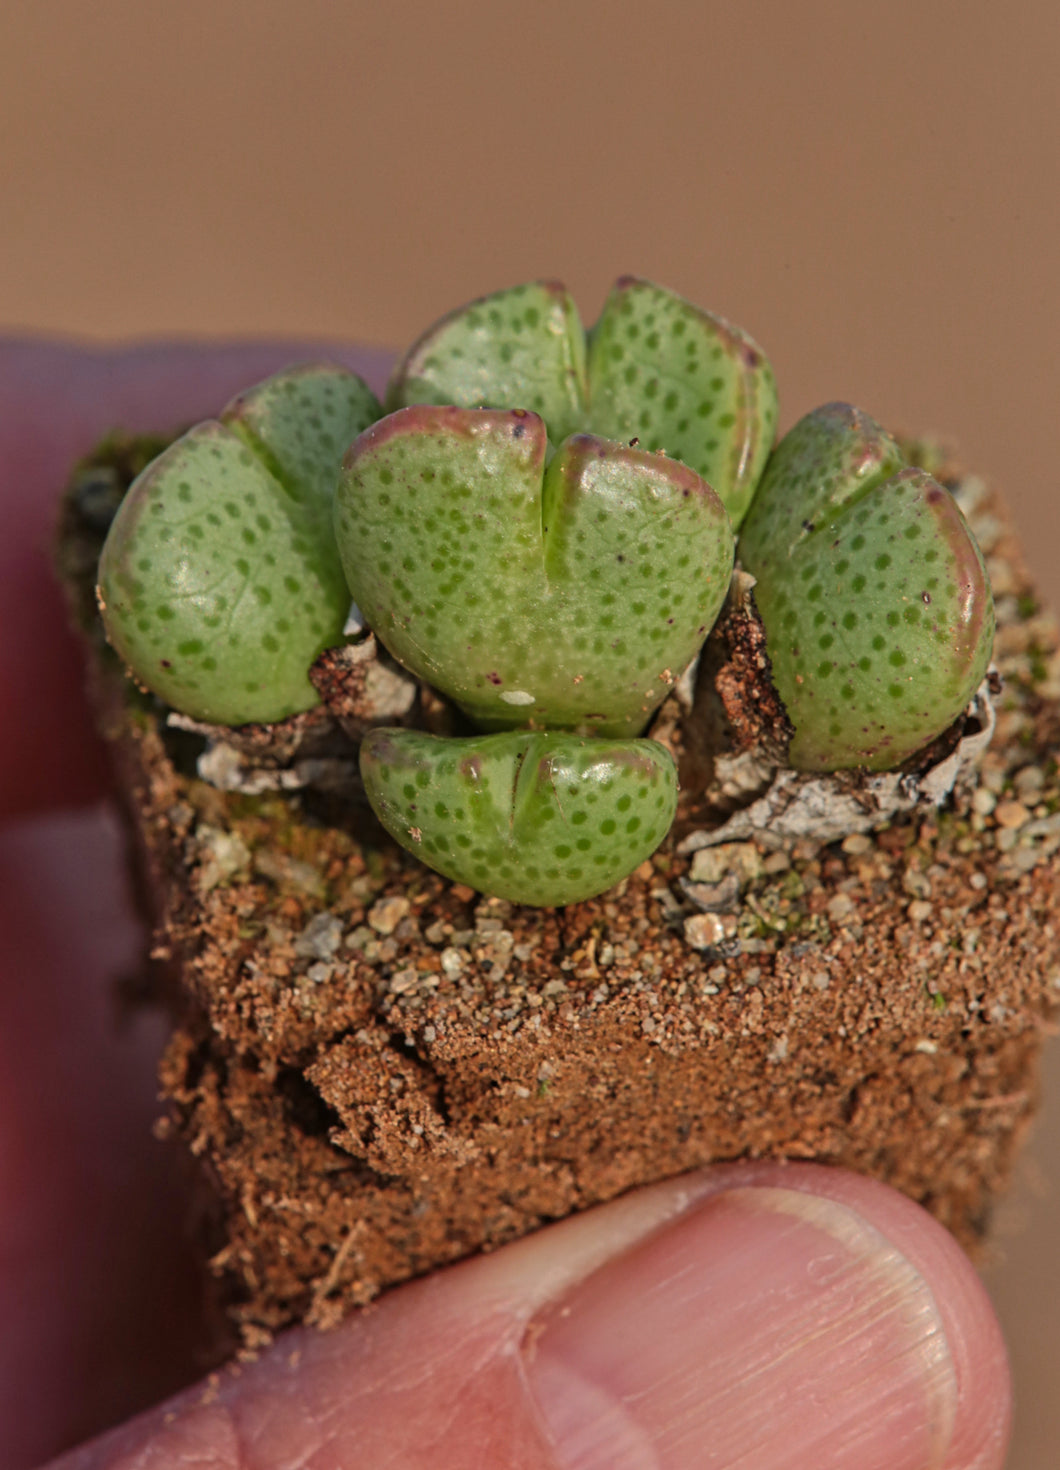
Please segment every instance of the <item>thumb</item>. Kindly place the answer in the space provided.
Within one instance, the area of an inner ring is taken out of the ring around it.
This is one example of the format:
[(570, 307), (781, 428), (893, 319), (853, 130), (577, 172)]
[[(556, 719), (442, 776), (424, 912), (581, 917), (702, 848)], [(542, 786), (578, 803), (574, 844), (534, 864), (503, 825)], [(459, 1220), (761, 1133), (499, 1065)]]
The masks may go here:
[(116, 1470), (136, 1464), (164, 1470), (194, 1463), (199, 1470), (277, 1470), (291, 1466), (387, 1465), (412, 1470), (698, 1470), (753, 1466), (760, 1470), (997, 1470), (1003, 1463), (1009, 1415), (1008, 1376), (998, 1330), (974, 1271), (951, 1238), (916, 1206), (877, 1183), (816, 1166), (766, 1164), (723, 1167), (644, 1190), (478, 1259), (393, 1291), (331, 1334), (291, 1333), (250, 1366), (234, 1367), (162, 1408), (57, 1462), (56, 1470)]

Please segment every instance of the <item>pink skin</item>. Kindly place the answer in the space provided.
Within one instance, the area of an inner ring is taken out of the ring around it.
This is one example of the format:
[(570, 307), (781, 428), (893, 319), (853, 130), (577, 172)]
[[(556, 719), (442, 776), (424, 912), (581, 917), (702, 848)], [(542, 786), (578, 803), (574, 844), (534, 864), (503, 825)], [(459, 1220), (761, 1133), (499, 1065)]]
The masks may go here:
[[(291, 1333), (242, 1369), (225, 1371), (57, 1462), (66, 1470), (333, 1470), (346, 1465), (523, 1470), (683, 1470), (698, 1467), (996, 1470), (1003, 1464), (1010, 1405), (1006, 1360), (996, 1324), (974, 1271), (947, 1235), (916, 1207), (874, 1182), (810, 1165), (729, 1166), (642, 1191), (487, 1256), (394, 1291), (331, 1334)], [(0, 962), (7, 970), (0, 1006), (0, 1465), (23, 1470), (197, 1378), (196, 1272), (181, 1242), (178, 1156), (151, 1141), (158, 1024), (115, 1027), (110, 985), (134, 964), (139, 938), (122, 881), (116, 827), (102, 806), (72, 811), (103, 796), (103, 765), (81, 702), (78, 659), (47, 564), (56, 493), (71, 460), (112, 424), (165, 428), (214, 411), (233, 392), (275, 367), (311, 356), (334, 356), (382, 381), (384, 359), (282, 346), (151, 349), (112, 355), (18, 342), (0, 348), (0, 491), (6, 516), (0, 564), (0, 810), (11, 820), (0, 836)]]

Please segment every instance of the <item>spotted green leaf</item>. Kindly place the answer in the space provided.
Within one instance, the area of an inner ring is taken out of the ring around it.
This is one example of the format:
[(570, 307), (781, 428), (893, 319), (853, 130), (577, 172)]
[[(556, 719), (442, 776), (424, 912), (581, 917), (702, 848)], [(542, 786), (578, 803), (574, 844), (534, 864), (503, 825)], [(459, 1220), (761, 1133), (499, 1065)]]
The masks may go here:
[(139, 681), (174, 707), (195, 718), (230, 725), (281, 720), (318, 702), (306, 671), (322, 650), (340, 641), (350, 600), (331, 530), (331, 504), (342, 455), (353, 438), (381, 412), (377, 401), (360, 379), (336, 367), (310, 366), (278, 375), (235, 399), (218, 419), (199, 424), (163, 452), (131, 486), (107, 537), (99, 568), (99, 600), (108, 637)]
[(557, 906), (581, 901), (614, 886), (652, 853), (669, 830), (676, 810), (677, 779), (674, 761), (664, 747), (650, 740), (598, 740), (561, 733), (512, 732), (461, 739), (443, 739), (414, 731), (383, 729), (370, 732), (361, 745), (361, 772), (370, 803), (387, 831), (404, 847), (443, 875), (495, 896), (530, 905)]
[(758, 580), (754, 592), (766, 632), (773, 677), (795, 729), (788, 759), (797, 768), (820, 771), (859, 767), (875, 770), (895, 767), (947, 728), (964, 708), (985, 674), (993, 642), (993, 602), (982, 556), (951, 494), (923, 470), (901, 468), (897, 447), (872, 419), (847, 406), (832, 404), (806, 417), (781, 441), (766, 470), (740, 543), (740, 560)]
[(585, 336), (574, 302), (562, 284), (545, 280), (501, 291), (448, 314), (419, 339), (396, 369), (388, 393), (388, 408), (393, 409), (419, 403), (532, 410), (546, 420), (555, 443), (584, 426), (585, 378)]
[(695, 654), (720, 609), (730, 578), (734, 542), (719, 498), (693, 471), (676, 461), (581, 434), (567, 439), (549, 461), (545, 423), (533, 413), (418, 406), (401, 410), (372, 426), (350, 449), (336, 498), (336, 536), (350, 588), (368, 622), (399, 662), (455, 700), (483, 729), (528, 725), (618, 735), (638, 734)]
[(588, 422), (596, 434), (626, 441), (636, 436), (644, 448), (662, 450), (692, 467), (717, 491), (737, 529), (745, 515), (773, 443), (777, 414), (776, 386), (771, 367), (757, 344), (742, 330), (647, 281), (625, 276), (616, 283), (592, 332), (588, 356), (589, 402)]
[(819, 530), (850, 500), (861, 497), (905, 467), (898, 443), (870, 415), (847, 403), (829, 403), (807, 414), (785, 435), (768, 462), (755, 499), (740, 532), (739, 547), (741, 563), (763, 581), (797, 555), (805, 540)]

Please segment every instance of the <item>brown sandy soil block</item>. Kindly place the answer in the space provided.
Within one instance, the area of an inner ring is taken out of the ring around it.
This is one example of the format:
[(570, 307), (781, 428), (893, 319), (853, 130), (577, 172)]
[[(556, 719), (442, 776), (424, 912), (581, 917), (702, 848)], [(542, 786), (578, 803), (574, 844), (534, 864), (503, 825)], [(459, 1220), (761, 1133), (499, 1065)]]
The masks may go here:
[[(666, 1175), (739, 1156), (816, 1159), (874, 1174), (924, 1204), (969, 1248), (980, 1242), (1035, 1103), (1039, 1054), (1060, 990), (1060, 664), (1054, 620), (1040, 610), (1000, 504), (977, 480), (943, 466), (985, 551), (998, 605), (996, 733), (977, 770), (941, 809), (918, 807), (877, 830), (826, 842), (764, 831), (697, 848), (718, 813), (688, 799), (666, 844), (618, 889), (563, 910), (534, 910), (484, 898), (423, 868), (384, 837), (351, 781), (353, 745), (318, 743), (315, 785), (305, 786), (287, 748), (258, 763), (260, 792), (218, 790), (197, 775), (205, 737), (170, 725), (164, 707), (133, 689), (102, 641), (90, 590), (108, 516), (147, 450), (115, 443), (77, 474), (65, 514), (60, 558), (76, 612), (93, 650), (92, 682), (102, 725), (111, 742), (138, 878), (154, 923), (155, 990), (174, 1011), (174, 1035), (163, 1065), (167, 1132), (181, 1136), (201, 1163), (209, 1201), (203, 1238), (235, 1324), (250, 1347), (296, 1318), (326, 1325), (391, 1284)], [(703, 758), (676, 702), (658, 726), (688, 769)], [(736, 664), (756, 662), (744, 632), (734, 641)]]

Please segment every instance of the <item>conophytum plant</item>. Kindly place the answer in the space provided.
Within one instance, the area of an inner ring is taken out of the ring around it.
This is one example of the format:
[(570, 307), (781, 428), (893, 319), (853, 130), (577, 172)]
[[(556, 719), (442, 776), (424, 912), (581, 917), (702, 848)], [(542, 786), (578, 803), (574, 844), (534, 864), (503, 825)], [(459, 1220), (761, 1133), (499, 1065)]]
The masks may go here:
[(807, 415), (779, 442), (760, 483), (740, 541), (741, 564), (756, 577), (755, 598), (766, 629), (773, 678), (795, 729), (788, 760), (799, 769), (822, 771), (859, 767), (871, 770), (894, 768), (944, 730), (965, 706), (985, 674), (993, 643), (994, 608), (983, 558), (952, 496), (925, 471), (904, 467), (899, 446), (878, 424), (855, 408), (837, 402)]
[(139, 682), (187, 716), (222, 725), (283, 721), (318, 702), (308, 671), (322, 651), (342, 644), (350, 602), (399, 664), (453, 701), (477, 734), (446, 739), (407, 729), (372, 729), (361, 742), (361, 774), (370, 803), (393, 838), (443, 874), (500, 897), (542, 906), (571, 903), (610, 888), (653, 852), (673, 821), (678, 798), (676, 764), (662, 744), (640, 737), (707, 637), (728, 592), (735, 557), (753, 577), (776, 687), (794, 727), (790, 764), (809, 771), (897, 766), (953, 724), (982, 679), (992, 647), (993, 605), (981, 555), (951, 495), (924, 472), (904, 466), (898, 444), (859, 409), (833, 403), (806, 416), (773, 448), (777, 400), (769, 362), (746, 334), (652, 283), (623, 277), (588, 334), (563, 286), (544, 281), (497, 293), (445, 317), (417, 342), (395, 370), (383, 407), (357, 376), (329, 365), (292, 369), (256, 386), (175, 442), (131, 486), (101, 555), (98, 596), (108, 637)]
[(173, 707), (198, 719), (226, 725), (279, 721), (319, 702), (307, 671), (321, 651), (340, 642), (351, 602), (332, 528), (332, 505), (341, 457), (351, 441), (383, 412), (373, 394), (355, 375), (328, 367), (307, 367), (276, 376), (235, 399), (216, 420), (199, 424), (166, 449), (137, 479), (123, 502), (105, 543), (99, 569), (99, 599), (109, 639), (139, 680)]

